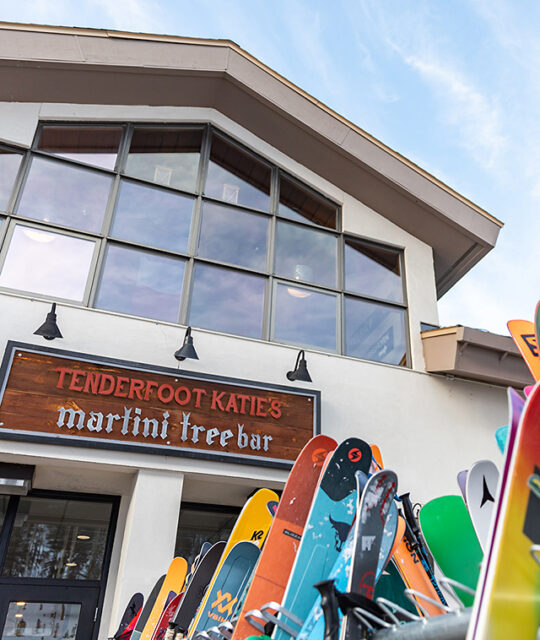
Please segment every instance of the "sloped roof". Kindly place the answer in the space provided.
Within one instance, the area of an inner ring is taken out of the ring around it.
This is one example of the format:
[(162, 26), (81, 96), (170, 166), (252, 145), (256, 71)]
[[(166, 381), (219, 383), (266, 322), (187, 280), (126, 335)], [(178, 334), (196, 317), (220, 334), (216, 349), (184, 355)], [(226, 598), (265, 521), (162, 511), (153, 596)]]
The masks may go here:
[(276, 148), (358, 199), (433, 248), (438, 295), (442, 295), (494, 247), (502, 223), (494, 217), (299, 88), (230, 41), (141, 34), (106, 30), (0, 23), (0, 101), (209, 107), (218, 110)]

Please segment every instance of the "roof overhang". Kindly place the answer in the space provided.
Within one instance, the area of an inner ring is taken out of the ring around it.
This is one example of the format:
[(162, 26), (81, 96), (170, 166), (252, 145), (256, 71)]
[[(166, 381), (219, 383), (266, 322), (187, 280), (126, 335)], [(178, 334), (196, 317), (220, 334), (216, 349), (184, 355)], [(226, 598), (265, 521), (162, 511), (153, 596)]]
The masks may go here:
[(453, 327), (425, 331), (421, 333), (426, 368), (427, 372), (450, 375), (498, 385), (522, 388), (535, 382), (511, 337), (491, 333), (458, 325)]
[(207, 107), (216, 109), (290, 157), (326, 179), (432, 247), (438, 295), (442, 295), (494, 247), (502, 223), (450, 188), (306, 93), (229, 41), (195, 39), (127, 33), (113, 31), (0, 23), (0, 101)]

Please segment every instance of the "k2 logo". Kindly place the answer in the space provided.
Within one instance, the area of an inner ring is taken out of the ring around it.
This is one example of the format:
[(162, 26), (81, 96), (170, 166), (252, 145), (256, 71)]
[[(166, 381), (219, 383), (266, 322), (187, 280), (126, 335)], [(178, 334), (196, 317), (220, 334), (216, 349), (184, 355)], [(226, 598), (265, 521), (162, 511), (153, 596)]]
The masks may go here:
[(223, 594), (218, 589), (215, 602), (210, 605), (213, 610), (216, 606), (219, 613), (227, 613), (227, 616), (232, 615), (233, 611), (233, 607), (237, 601), (237, 596), (233, 599), (230, 593), (227, 592)]
[(264, 532), (261, 530), (259, 531), (254, 531), (251, 537), (250, 541), (256, 541), (261, 540)]
[(354, 448), (349, 451), (348, 456), (350, 461), (353, 462), (359, 462), (362, 457), (362, 453), (359, 448)]

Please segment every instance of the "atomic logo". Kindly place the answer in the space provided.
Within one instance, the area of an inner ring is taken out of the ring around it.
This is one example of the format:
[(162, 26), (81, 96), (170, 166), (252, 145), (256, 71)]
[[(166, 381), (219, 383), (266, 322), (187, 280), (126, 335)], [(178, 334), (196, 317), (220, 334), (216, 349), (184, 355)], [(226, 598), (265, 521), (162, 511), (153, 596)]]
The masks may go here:
[(327, 449), (322, 448), (318, 448), (312, 452), (312, 462), (318, 467), (322, 465), (328, 453)]
[(362, 452), (357, 448), (352, 448), (348, 453), (348, 457), (351, 462), (357, 462), (361, 460), (362, 456)]

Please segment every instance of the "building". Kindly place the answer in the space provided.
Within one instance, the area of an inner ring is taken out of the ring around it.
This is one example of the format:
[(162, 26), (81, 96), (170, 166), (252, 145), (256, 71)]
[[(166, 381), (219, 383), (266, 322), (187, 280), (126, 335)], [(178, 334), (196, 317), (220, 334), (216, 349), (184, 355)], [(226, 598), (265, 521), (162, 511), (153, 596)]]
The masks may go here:
[[(4, 23), (0, 25), (0, 338), (3, 351), (0, 456), (6, 492), (33, 486), (29, 495), (0, 495), (5, 522), (0, 537), (0, 611), (9, 638), (21, 623), (21, 607), (51, 624), (58, 606), (68, 606), (68, 637), (107, 638), (134, 590), (147, 593), (175, 552), (190, 555), (204, 536), (223, 534), (248, 495), (258, 487), (280, 488), (301, 445), (318, 429), (339, 440), (351, 435), (379, 444), (387, 466), (397, 471), (401, 487), (420, 501), (456, 490), (455, 475), (478, 459), (497, 456), (493, 430), (506, 422), (506, 385), (524, 386), (530, 379), (510, 339), (463, 327), (438, 329), (437, 300), (494, 247), (501, 222), (287, 81), (231, 42)], [(49, 343), (35, 333), (54, 302), (62, 338)], [(175, 360), (189, 324), (198, 359)], [(286, 378), (300, 358), (303, 349), (312, 383)]]

